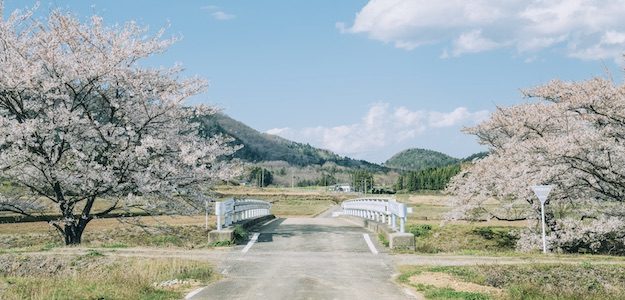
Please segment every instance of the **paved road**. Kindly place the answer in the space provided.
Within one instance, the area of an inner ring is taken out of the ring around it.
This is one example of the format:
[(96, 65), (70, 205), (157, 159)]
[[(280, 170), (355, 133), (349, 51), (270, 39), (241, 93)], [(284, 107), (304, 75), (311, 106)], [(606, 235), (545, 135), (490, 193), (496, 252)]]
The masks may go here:
[[(251, 246), (245, 245), (234, 247), (217, 268), (225, 278), (205, 288), (189, 299), (377, 299), (414, 299), (391, 280), (395, 272), (391, 259), (377, 242), (377, 238), (364, 229), (339, 218), (299, 218), (277, 219), (259, 229), (256, 243)], [(363, 235), (369, 235), (374, 249), (370, 248)], [(375, 250), (382, 252), (374, 255)]]

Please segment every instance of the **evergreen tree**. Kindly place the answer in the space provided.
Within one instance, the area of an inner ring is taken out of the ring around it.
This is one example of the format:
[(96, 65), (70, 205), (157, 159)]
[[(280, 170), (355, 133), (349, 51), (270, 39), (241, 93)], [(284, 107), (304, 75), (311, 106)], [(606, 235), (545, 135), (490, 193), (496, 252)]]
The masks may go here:
[(259, 167), (256, 166), (251, 169), (248, 175), (248, 181), (252, 184), (261, 187), (265, 187), (273, 183), (273, 174), (267, 169)]
[(458, 164), (448, 166), (417, 171), (411, 171), (400, 175), (395, 186), (397, 190), (417, 191), (420, 190), (440, 190), (445, 189), (451, 178), (460, 172), (461, 168), (462, 167)]
[(352, 173), (352, 181), (355, 191), (365, 192), (369, 193), (372, 189), (374, 184), (373, 175), (371, 172), (364, 170), (357, 170)]

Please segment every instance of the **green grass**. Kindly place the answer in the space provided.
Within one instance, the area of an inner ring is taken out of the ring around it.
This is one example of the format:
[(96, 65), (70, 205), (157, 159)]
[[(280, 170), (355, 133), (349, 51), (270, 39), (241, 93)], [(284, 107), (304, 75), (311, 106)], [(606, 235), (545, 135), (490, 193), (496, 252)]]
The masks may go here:
[(404, 267), (402, 272), (397, 280), (403, 284), (411, 286), (421, 293), (428, 299), (453, 299), (476, 300), (485, 300), (492, 299), (491, 296), (483, 293), (463, 291), (457, 291), (453, 289), (445, 287), (443, 288), (425, 284), (411, 282), (410, 279), (413, 276), (418, 275), (425, 271), (430, 272), (435, 272), (436, 268), (416, 267), (410, 267), (408, 268)]
[(84, 256), (91, 257), (101, 257), (105, 255), (98, 251), (93, 249), (89, 249), (86, 255)]
[(249, 236), (249, 232), (241, 225), (235, 225), (233, 229), (233, 231), (234, 239), (235, 243), (240, 243), (248, 240)]
[(386, 237), (385, 234), (381, 233), (378, 234), (378, 238), (380, 242), (380, 243), (386, 247), (389, 247), (389, 242)]
[(415, 238), (424, 237), (426, 237), (431, 234), (432, 229), (432, 225), (426, 224), (411, 224), (407, 226), (406, 230), (411, 233), (414, 234)]
[(518, 228), (512, 227), (479, 226), (467, 224), (448, 224), (444, 226), (425, 224), (408, 224), (407, 231), (415, 234), (415, 245), (417, 253), (444, 253), (467, 254), (490, 254), (515, 253), (516, 243), (517, 239), (515, 233)]
[(106, 244), (102, 244), (101, 247), (104, 248), (117, 249), (126, 248), (130, 247), (127, 244), (119, 242), (113, 242), (115, 243)]
[[(4, 287), (3, 293), (0, 298), (9, 300), (14, 299), (181, 299), (194, 281), (197, 286), (213, 281), (216, 277), (210, 265), (201, 262), (172, 259), (153, 259), (119, 258), (112, 260), (106, 257), (94, 256), (83, 256), (64, 260), (58, 259), (51, 265), (58, 266), (58, 270), (49, 274), (19, 274), (4, 270), (0, 272), (0, 290)], [(173, 287), (159, 287), (154, 284), (173, 279), (185, 280), (189, 283)], [(29, 258), (15, 256), (11, 258), (25, 265), (29, 264)], [(37, 265), (42, 264), (41, 260), (32, 260), (32, 269), (37, 269)]]
[[(625, 299), (625, 267), (614, 265), (597, 265), (587, 262), (583, 262), (579, 264), (545, 264), (507, 265), (450, 266), (425, 267), (421, 266), (404, 267), (397, 281), (411, 286), (424, 293), (426, 297), (434, 299), (501, 299), (521, 299), (525, 300), (544, 299), (558, 299), (562, 300), (575, 299), (588, 300), (603, 299)], [(460, 281), (473, 283), (503, 290), (506, 293), (499, 295), (489, 295), (463, 291), (457, 291), (447, 288), (438, 288), (433, 286), (411, 282), (410, 278), (423, 272), (435, 272), (448, 274)]]
[(429, 288), (425, 290), (424, 295), (429, 299), (452, 299), (475, 300), (487, 300), (492, 298), (487, 295), (480, 293), (474, 292), (470, 292), (456, 291), (450, 288)]

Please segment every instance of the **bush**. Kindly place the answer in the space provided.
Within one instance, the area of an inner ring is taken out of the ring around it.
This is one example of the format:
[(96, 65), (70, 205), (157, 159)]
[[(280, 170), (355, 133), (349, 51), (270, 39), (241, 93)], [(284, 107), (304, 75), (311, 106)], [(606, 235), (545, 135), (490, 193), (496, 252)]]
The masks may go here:
[(389, 247), (389, 242), (386, 238), (386, 237), (383, 233), (379, 233), (381, 234), (378, 234), (378, 238), (382, 244), (386, 247)]
[(432, 229), (432, 226), (427, 224), (416, 224), (412, 225), (408, 225), (407, 231), (413, 234), (414, 234), (415, 237), (419, 237), (426, 236), (430, 234)]
[(498, 247), (505, 248), (511, 248), (515, 247), (516, 243), (517, 243), (518, 237), (510, 231), (506, 229), (499, 228), (495, 228), (488, 226), (484, 227), (478, 227), (473, 229), (472, 233), (476, 234), (482, 237), (487, 240), (491, 240), (495, 241)]
[(243, 226), (239, 225), (235, 225), (233, 232), (234, 234), (234, 239), (236, 243), (242, 242), (248, 240), (249, 236), (249, 233)]

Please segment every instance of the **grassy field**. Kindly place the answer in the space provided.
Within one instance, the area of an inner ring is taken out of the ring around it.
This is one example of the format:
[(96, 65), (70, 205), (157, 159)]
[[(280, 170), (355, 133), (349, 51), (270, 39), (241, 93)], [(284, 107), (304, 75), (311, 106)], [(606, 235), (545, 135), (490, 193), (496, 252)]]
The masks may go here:
[(445, 221), (445, 214), (451, 209), (447, 204), (447, 197), (439, 193), (426, 193), (424, 194), (405, 194), (397, 195), (397, 199), (413, 208), (413, 213), (408, 215), (407, 226), (407, 231), (415, 233), (416, 253), (443, 253), (454, 254), (515, 255), (517, 232), (528, 226), (525, 221), (512, 222), (492, 220), (484, 222)]
[[(42, 257), (21, 254), (25, 252), (42, 251), (63, 246), (59, 234), (45, 222), (0, 224), (0, 299), (177, 299), (194, 287), (216, 279), (210, 266), (199, 262), (161, 258), (157, 259), (115, 258), (104, 256), (95, 251), (74, 258)], [(625, 299), (625, 269), (621, 266), (612, 266), (598, 263), (610, 257), (579, 255), (550, 255), (554, 260), (563, 257), (576, 260), (571, 264), (478, 265), (454, 267), (403, 266), (398, 281), (418, 291), (430, 299)], [(444, 222), (444, 215), (449, 209), (444, 195), (432, 194), (396, 195), (397, 199), (413, 207), (414, 213), (408, 216), (407, 230), (415, 234), (416, 251), (400, 252), (406, 254), (447, 256), (453, 255), (493, 256), (497, 257), (522, 256), (530, 259), (541, 254), (522, 254), (516, 251), (517, 232), (527, 226), (526, 222), (489, 221), (485, 222)], [(82, 246), (89, 248), (118, 248), (145, 247), (182, 249), (211, 248), (207, 241), (204, 215), (192, 216), (176, 216), (140, 217), (129, 219), (98, 219), (91, 222), (84, 233)], [(273, 204), (272, 212), (280, 217), (305, 216), (312, 217), (345, 200), (360, 197), (355, 194), (331, 193), (322, 188), (275, 188), (219, 187), (220, 198), (243, 197), (268, 200)], [(215, 218), (210, 216), (208, 230), (214, 229)]]
[(496, 254), (501, 255), (508, 255), (516, 253), (515, 251), (517, 238), (515, 233), (519, 228), (507, 226), (495, 226), (483, 224), (447, 224), (443, 226), (432, 224), (408, 224), (407, 231), (415, 234), (415, 241), (416, 253), (428, 253), (430, 254), (439, 253), (471, 255), (477, 254), (490, 255)]
[[(198, 248), (208, 247), (204, 216), (159, 216), (157, 217), (143, 217), (128, 219), (97, 219), (90, 222), (83, 235), (83, 245), (90, 247), (131, 247), (140, 246)], [(0, 252), (31, 251), (37, 251), (62, 246), (62, 240), (56, 229), (44, 222), (29, 222), (26, 223), (0, 224)], [(215, 220), (212, 215), (209, 219), (209, 231), (215, 228)]]
[(356, 194), (328, 192), (325, 187), (289, 188), (263, 188), (223, 186), (216, 191), (223, 197), (246, 197), (268, 201), (272, 203), (272, 213), (279, 217), (289, 217), (300, 216), (309, 217), (314, 216), (345, 200), (358, 197)]
[[(146, 247), (179, 247), (188, 249), (209, 247), (207, 240), (207, 231), (215, 228), (215, 217), (211, 215), (208, 222), (209, 228), (205, 230), (205, 218), (203, 214), (196, 216), (167, 216), (141, 217), (121, 219), (98, 219), (91, 221), (87, 227), (83, 236), (83, 245), (87, 247), (134, 247), (139, 246)], [(267, 200), (271, 202), (273, 206), (272, 212), (279, 217), (300, 216), (313, 216), (324, 211), (343, 200), (348, 199), (353, 196), (342, 194), (330, 193), (321, 188), (302, 188), (294, 189), (230, 187), (224, 186), (219, 189), (222, 198), (235, 197), (244, 197)], [(23, 223), (0, 223), (0, 252), (38, 251), (62, 246), (62, 239), (56, 230), (45, 222), (27, 222)]]
[(94, 251), (85, 255), (74, 257), (23, 256), (11, 254), (0, 255), (0, 299), (31, 299), (35, 300), (66, 299), (181, 299), (186, 293), (195, 288), (206, 284), (218, 278), (214, 273), (211, 265), (202, 262), (174, 259), (113, 258), (104, 256)]
[(621, 265), (597, 265), (587, 262), (583, 262), (577, 265), (567, 264), (488, 265), (443, 267), (404, 266), (400, 269), (401, 275), (397, 278), (400, 283), (413, 287), (428, 299), (465, 299), (469, 300), (488, 299), (588, 299), (625, 299), (625, 267)]

